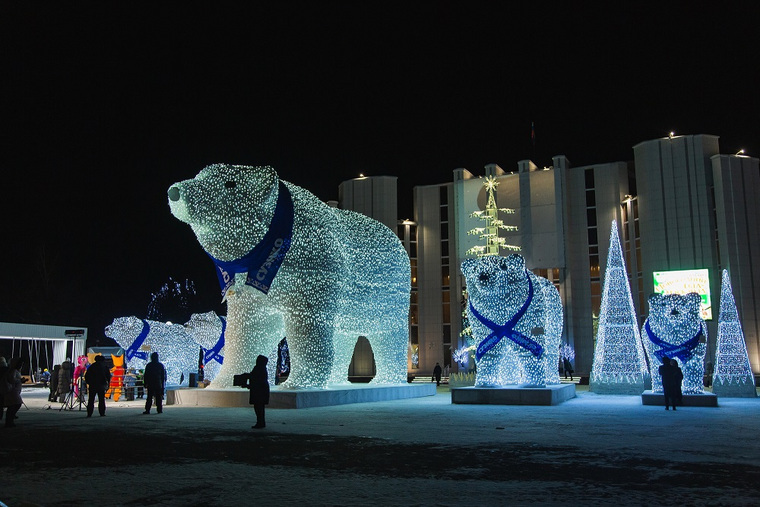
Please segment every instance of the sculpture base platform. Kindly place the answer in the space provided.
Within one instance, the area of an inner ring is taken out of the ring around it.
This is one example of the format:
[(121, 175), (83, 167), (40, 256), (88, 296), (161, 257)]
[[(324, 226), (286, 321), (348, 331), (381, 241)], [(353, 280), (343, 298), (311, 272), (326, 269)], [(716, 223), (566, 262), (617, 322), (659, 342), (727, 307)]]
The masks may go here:
[[(718, 397), (714, 394), (707, 392), (700, 394), (684, 394), (682, 397), (682, 403), (678, 406), (707, 407), (718, 407)], [(642, 401), (642, 405), (664, 406), (664, 395), (661, 393), (654, 393), (650, 389), (642, 393), (641, 397)]]
[(550, 385), (543, 388), (538, 388), (511, 386), (490, 388), (486, 387), (464, 387), (451, 389), (452, 404), (481, 404), (504, 405), (557, 405), (572, 398), (576, 397), (575, 384), (560, 384), (558, 385)]
[[(269, 408), (281, 408), (292, 409), (394, 400), (436, 395), (436, 387), (434, 383), (425, 384), (374, 385), (370, 384), (352, 384), (321, 389), (286, 390), (275, 387), (271, 389)], [(237, 387), (224, 389), (202, 388), (183, 388), (167, 390), (167, 405), (180, 405), (206, 407), (249, 407), (249, 390)]]

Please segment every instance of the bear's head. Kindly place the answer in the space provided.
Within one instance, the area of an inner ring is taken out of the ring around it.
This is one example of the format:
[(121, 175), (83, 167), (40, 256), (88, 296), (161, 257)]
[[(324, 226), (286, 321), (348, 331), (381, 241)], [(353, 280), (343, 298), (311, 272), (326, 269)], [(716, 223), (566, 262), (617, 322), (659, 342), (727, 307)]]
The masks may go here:
[(82, 368), (87, 366), (89, 362), (88, 360), (88, 356), (86, 355), (79, 355), (77, 359), (78, 366)]
[(135, 316), (123, 317), (115, 318), (112, 323), (105, 328), (104, 332), (106, 336), (114, 340), (123, 348), (127, 348), (133, 344), (135, 340), (141, 333), (143, 329), (143, 321)]
[(521, 284), (527, 279), (524, 258), (516, 253), (507, 257), (495, 256), (486, 256), (475, 259), (465, 259), (461, 265), (461, 270), (465, 277), (469, 296), (473, 301), (504, 298), (512, 291), (516, 285)]
[(695, 293), (681, 294), (661, 294), (655, 293), (650, 295), (648, 299), (649, 307), (649, 314), (648, 318), (650, 327), (658, 334), (680, 334), (679, 332), (693, 329), (701, 319), (700, 309), (701, 299), (700, 295)]
[(196, 313), (192, 314), (190, 319), (184, 326), (188, 334), (198, 343), (207, 347), (213, 345), (219, 339), (223, 326), (222, 320), (226, 317), (221, 317), (213, 311), (203, 313)]
[(111, 356), (114, 367), (121, 367), (124, 365), (124, 361), (125, 357), (126, 356), (122, 355), (117, 356), (112, 354)]
[(261, 240), (268, 230), (277, 202), (279, 183), (278, 175), (270, 166), (254, 167), (220, 164), (206, 166), (194, 179), (177, 182), (169, 188), (168, 195), (171, 212), (178, 219), (190, 225), (205, 251), (215, 258), (224, 261), (235, 260), (245, 255)]

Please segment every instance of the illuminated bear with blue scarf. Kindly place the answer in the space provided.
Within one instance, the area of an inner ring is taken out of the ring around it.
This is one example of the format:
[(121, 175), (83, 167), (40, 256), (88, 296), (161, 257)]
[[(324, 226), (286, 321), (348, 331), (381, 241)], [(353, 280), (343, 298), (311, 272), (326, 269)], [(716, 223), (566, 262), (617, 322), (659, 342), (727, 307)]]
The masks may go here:
[(695, 293), (684, 294), (655, 294), (648, 297), (649, 307), (649, 314), (642, 328), (641, 335), (650, 364), (653, 393), (663, 393), (662, 379), (658, 371), (664, 357), (676, 359), (683, 373), (682, 393), (687, 394), (700, 394), (704, 392), (704, 362), (707, 346), (708, 331), (700, 312), (701, 296)]
[(204, 168), (195, 178), (174, 184), (168, 190), (170, 208), (175, 217), (191, 226), (201, 245), (214, 263), (228, 308), (223, 366), (210, 387), (231, 387), (234, 375), (251, 371), (258, 355), (269, 356), (270, 376), (273, 380), (277, 346), (283, 336), (287, 336), (291, 358), (291, 372), (283, 388), (320, 388), (347, 382), (348, 369), (358, 337), (365, 336), (371, 344), (376, 365), (375, 383), (405, 384), (410, 284), (410, 264), (408, 255), (393, 231), (378, 222), (358, 213), (329, 207), (308, 191), (280, 179), (273, 168), (218, 164)]
[(115, 318), (111, 325), (105, 327), (105, 335), (114, 340), (124, 349), (128, 368), (144, 369), (152, 352), (158, 352), (160, 362), (164, 363), (167, 373), (167, 385), (180, 386), (188, 386), (189, 373), (198, 373), (199, 346), (189, 338), (184, 325), (160, 322), (131, 316)]
[(465, 277), (469, 296), (467, 313), (476, 347), (476, 387), (497, 387), (516, 384), (526, 387), (544, 387), (548, 384), (559, 384), (558, 364), (563, 322), (563, 311), (558, 290), (546, 279), (535, 275), (526, 269), (524, 258), (516, 253), (507, 257), (487, 256), (463, 261), (460, 268)]
[(218, 374), (221, 369), (224, 358), (224, 339), (226, 327), (226, 317), (217, 315), (214, 311), (210, 311), (205, 313), (198, 313), (192, 314), (190, 319), (184, 326), (190, 338), (202, 348), (204, 369), (204, 380), (212, 381)]

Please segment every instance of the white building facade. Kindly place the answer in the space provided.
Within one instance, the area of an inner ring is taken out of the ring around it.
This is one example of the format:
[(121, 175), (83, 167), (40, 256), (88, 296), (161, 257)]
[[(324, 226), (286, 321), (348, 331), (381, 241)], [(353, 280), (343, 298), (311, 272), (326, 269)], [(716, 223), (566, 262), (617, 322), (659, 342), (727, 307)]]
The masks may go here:
[(499, 182), (495, 195), (497, 207), (516, 209), (516, 214), (500, 216), (506, 224), (518, 226), (518, 231), (502, 233), (509, 243), (520, 247), (528, 268), (552, 281), (559, 290), (565, 313), (563, 341), (575, 347), (575, 371), (587, 376), (593, 360), (595, 322), (601, 303), (603, 268), (606, 264), (611, 222), (617, 221), (637, 313), (642, 324), (648, 312), (646, 298), (653, 290), (653, 271), (708, 269), (714, 312), (709, 328), (708, 374), (714, 353), (719, 303), (721, 269), (729, 269), (753, 370), (760, 372), (760, 256), (756, 262), (751, 254), (760, 250), (760, 203), (756, 197), (760, 188), (760, 166), (758, 158), (719, 154), (718, 136), (707, 135), (674, 136), (642, 142), (633, 147), (634, 162), (613, 162), (573, 168), (565, 156), (555, 156), (550, 167), (539, 167), (529, 160), (520, 161), (512, 172), (490, 163), (478, 177), (466, 169), (454, 169), (452, 181), (414, 187), (414, 220), (396, 220), (395, 179), (376, 181), (384, 190), (374, 194), (366, 188), (374, 178), (362, 178), (341, 184), (341, 207), (363, 212), (396, 228), (412, 259), (412, 296), (410, 316), (410, 374), (429, 375), (437, 361), (457, 371), (450, 352), (465, 344), (461, 336), (463, 278), (458, 268), (467, 251), (480, 240), (467, 232), (482, 224), (471, 213), (485, 208), (487, 195), (482, 178), (492, 176)]

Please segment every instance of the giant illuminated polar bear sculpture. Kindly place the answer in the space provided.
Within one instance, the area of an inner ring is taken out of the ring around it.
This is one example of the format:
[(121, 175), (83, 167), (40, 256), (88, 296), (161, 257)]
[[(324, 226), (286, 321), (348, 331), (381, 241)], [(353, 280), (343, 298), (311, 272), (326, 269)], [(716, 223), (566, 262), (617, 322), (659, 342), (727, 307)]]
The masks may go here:
[(663, 393), (662, 380), (659, 370), (663, 357), (677, 360), (683, 373), (682, 393), (687, 394), (700, 394), (704, 392), (704, 362), (707, 346), (707, 327), (700, 314), (701, 296), (695, 293), (685, 294), (655, 294), (648, 296), (649, 314), (642, 328), (641, 336), (650, 363), (653, 393)]
[(558, 364), (563, 320), (563, 312), (558, 291), (547, 279), (535, 275), (526, 269), (524, 259), (521, 255), (513, 254), (507, 257), (487, 256), (476, 259), (468, 259), (462, 262), (461, 269), (465, 277), (469, 296), (467, 313), (476, 347), (476, 387), (498, 387), (513, 384), (529, 387), (542, 387), (548, 384), (559, 384)]
[[(224, 363), (212, 387), (232, 386), (233, 375), (251, 371), (259, 354), (272, 358), (280, 341), (286, 335), (290, 349), (292, 369), (284, 388), (323, 388), (328, 385), (347, 382), (348, 369), (358, 337), (365, 336), (371, 344), (376, 364), (375, 383), (406, 383), (406, 361), (410, 280), (409, 258), (400, 241), (389, 228), (359, 213), (329, 207), (306, 190), (280, 179), (272, 167), (249, 167), (218, 164), (204, 168), (195, 178), (171, 185), (168, 192), (170, 208), (175, 217), (191, 226), (201, 245), (216, 265), (223, 295), (228, 303)], [(269, 360), (272, 376), (277, 360)]]

